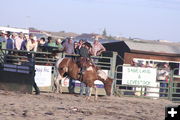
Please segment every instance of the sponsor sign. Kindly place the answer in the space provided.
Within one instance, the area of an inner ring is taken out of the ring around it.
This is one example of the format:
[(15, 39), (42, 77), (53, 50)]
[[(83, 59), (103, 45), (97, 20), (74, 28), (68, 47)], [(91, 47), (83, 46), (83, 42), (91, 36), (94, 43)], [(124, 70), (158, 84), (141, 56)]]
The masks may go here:
[(122, 80), (122, 84), (133, 85), (151, 86), (155, 86), (157, 85), (156, 80), (157, 72), (156, 68), (149, 68), (135, 67), (127, 66), (123, 66), (123, 73)]
[(35, 76), (35, 81), (37, 85), (37, 86), (42, 87), (46, 87), (51, 86), (51, 81), (52, 75), (51, 77), (52, 70), (52, 66), (47, 66), (35, 65), (35, 71), (36, 69)]

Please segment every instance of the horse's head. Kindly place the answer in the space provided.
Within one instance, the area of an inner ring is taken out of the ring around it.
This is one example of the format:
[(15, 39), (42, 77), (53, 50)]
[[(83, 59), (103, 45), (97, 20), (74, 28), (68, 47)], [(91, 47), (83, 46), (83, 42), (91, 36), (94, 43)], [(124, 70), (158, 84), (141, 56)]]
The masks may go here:
[(111, 94), (112, 90), (113, 79), (109, 77), (107, 77), (107, 78), (104, 82), (104, 87), (107, 95), (110, 96), (112, 93)]
[(104, 71), (100, 70), (98, 70), (97, 73), (98, 76), (98, 80), (100, 80), (104, 83), (104, 87), (107, 95), (110, 96), (111, 95), (111, 91), (112, 87), (113, 79), (107, 76), (107, 75)]

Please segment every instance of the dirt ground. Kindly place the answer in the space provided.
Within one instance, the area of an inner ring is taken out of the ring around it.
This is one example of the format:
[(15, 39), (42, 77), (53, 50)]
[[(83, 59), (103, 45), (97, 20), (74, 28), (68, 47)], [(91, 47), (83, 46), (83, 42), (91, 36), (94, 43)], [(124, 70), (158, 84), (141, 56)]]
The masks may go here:
[(175, 104), (167, 100), (138, 98), (126, 97), (114, 97), (116, 96), (109, 97), (103, 96), (105, 97), (99, 97), (97, 102), (93, 102), (93, 96), (90, 101), (85, 101), (85, 98), (81, 96), (70, 94), (65, 94), (45, 93), (41, 93), (41, 95), (35, 95), (18, 93), (5, 91), (0, 90), (0, 120), (163, 120), (165, 115), (165, 106)]

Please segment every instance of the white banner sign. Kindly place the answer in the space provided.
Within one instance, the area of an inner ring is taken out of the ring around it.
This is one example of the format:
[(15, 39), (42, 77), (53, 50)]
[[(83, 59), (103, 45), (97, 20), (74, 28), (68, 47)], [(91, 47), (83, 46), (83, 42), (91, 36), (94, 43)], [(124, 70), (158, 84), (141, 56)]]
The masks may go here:
[(154, 68), (149, 68), (135, 67), (127, 66), (123, 66), (123, 73), (122, 80), (122, 84), (135, 85), (151, 86), (156, 86), (156, 80), (157, 70)]
[(47, 66), (35, 65), (35, 71), (36, 69), (35, 77), (35, 81), (37, 85), (37, 86), (42, 87), (46, 87), (51, 86), (51, 80), (52, 76), (51, 78), (52, 67), (51, 66)]

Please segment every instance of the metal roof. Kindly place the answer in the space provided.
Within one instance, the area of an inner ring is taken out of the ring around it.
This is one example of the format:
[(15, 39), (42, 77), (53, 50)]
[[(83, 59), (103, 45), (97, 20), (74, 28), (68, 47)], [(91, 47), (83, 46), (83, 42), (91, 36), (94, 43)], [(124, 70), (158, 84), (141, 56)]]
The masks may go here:
[(178, 54), (180, 54), (180, 43), (176, 43), (164, 42), (145, 40), (126, 40), (124, 41), (131, 50), (147, 51), (150, 52), (167, 53)]

